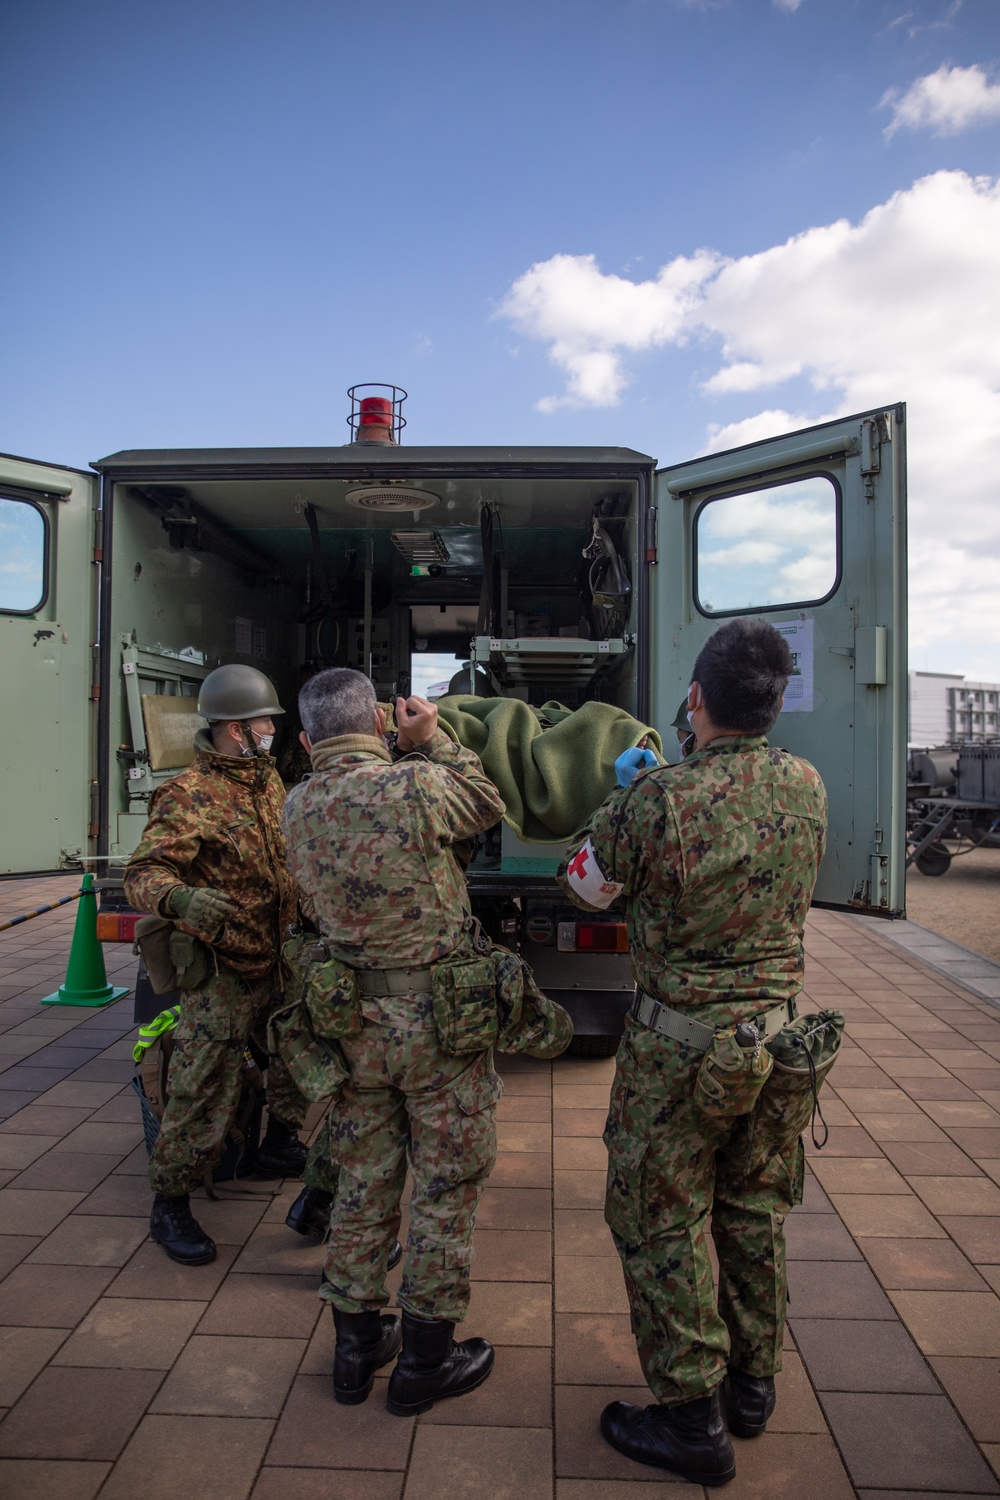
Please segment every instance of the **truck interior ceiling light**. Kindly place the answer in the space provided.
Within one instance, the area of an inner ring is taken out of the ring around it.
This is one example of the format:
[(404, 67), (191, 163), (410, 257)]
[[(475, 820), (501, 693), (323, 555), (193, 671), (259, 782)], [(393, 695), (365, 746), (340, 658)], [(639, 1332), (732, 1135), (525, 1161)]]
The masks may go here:
[(433, 493), (400, 485), (371, 485), (348, 490), (344, 496), (347, 503), (361, 510), (372, 512), (415, 512), (433, 507), (439, 503), (439, 497)]
[(395, 548), (412, 564), (443, 564), (449, 560), (448, 548), (437, 530), (393, 530), (390, 535)]

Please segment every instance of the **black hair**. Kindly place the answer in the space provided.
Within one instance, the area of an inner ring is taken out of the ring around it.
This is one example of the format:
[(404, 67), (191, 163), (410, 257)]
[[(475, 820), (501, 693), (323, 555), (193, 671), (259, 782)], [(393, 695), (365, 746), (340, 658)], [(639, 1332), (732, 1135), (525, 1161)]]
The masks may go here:
[(700, 685), (709, 717), (719, 728), (751, 734), (766, 734), (773, 726), (781, 709), (784, 690), (795, 665), (786, 640), (772, 625), (759, 618), (738, 618), (723, 625), (707, 640), (698, 655), (691, 678)]
[(361, 672), (348, 668), (334, 668), (318, 672), (303, 685), (298, 697), (299, 716), (312, 745), (346, 734), (375, 735), (374, 716), (377, 701), (375, 690), (370, 680)]

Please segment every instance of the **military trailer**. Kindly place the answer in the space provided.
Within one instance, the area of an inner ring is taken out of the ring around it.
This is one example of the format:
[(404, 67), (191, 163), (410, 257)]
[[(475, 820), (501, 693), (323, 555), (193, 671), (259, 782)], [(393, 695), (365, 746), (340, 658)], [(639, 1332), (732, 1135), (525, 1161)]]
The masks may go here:
[[(0, 457), (0, 525), (16, 572), (0, 570), (0, 641), (12, 721), (4, 741), (2, 874), (86, 867), (105, 872), (136, 847), (153, 790), (189, 760), (199, 683), (220, 662), (258, 665), (275, 682), (293, 732), (297, 687), (317, 666), (350, 665), (370, 674), (383, 701), (408, 692), (422, 653), (447, 654), (471, 691), (577, 708), (595, 702), (616, 706), (660, 732), (668, 758), (678, 758), (673, 721), (700, 645), (720, 623), (737, 615), (762, 615), (787, 635), (797, 666), (772, 740), (816, 764), (830, 793), (830, 839), (816, 890), (817, 904), (891, 916), (903, 914), (906, 817), (906, 642), (905, 407), (889, 406), (661, 469), (646, 453), (623, 448), (411, 446), (402, 441), (401, 391), (352, 392), (350, 441), (339, 447), (121, 451), (96, 461), (91, 473), (10, 457)], [(475, 911), (499, 940), (521, 947), (540, 978), (571, 1010), (582, 1049), (608, 1050), (619, 1032), (632, 990), (621, 912), (590, 918), (566, 903), (553, 880), (560, 845), (521, 839), (506, 827), (479, 847), (468, 874)]]

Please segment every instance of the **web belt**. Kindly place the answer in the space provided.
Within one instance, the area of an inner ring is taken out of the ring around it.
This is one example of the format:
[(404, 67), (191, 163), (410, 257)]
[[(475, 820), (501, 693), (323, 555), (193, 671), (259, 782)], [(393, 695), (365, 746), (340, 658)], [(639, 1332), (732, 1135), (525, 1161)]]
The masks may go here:
[(427, 993), (431, 988), (431, 965), (407, 969), (367, 970), (356, 971), (359, 989), (364, 997), (382, 997), (405, 994), (410, 992)]
[[(687, 1016), (681, 1011), (671, 1007), (638, 988), (631, 1012), (632, 1017), (642, 1025), (660, 1034), (683, 1043), (695, 1051), (705, 1052), (713, 1040), (717, 1029)], [(790, 1000), (770, 1009), (747, 1018), (747, 1022), (756, 1026), (762, 1041), (768, 1041), (795, 1018), (794, 1002)]]

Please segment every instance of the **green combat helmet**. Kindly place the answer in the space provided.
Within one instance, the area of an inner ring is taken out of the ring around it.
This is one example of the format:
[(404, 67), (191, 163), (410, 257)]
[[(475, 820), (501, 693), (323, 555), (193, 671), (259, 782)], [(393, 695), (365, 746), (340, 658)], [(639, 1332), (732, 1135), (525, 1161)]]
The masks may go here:
[(688, 714), (688, 695), (686, 694), (682, 700), (675, 716), (671, 722), (671, 726), (678, 730), (683, 730), (686, 732), (690, 732), (691, 727)]
[(198, 713), (211, 722), (235, 720), (244, 721), (257, 718), (271, 718), (285, 712), (278, 702), (273, 684), (262, 672), (246, 664), (227, 664), (214, 669), (203, 681), (198, 701)]

